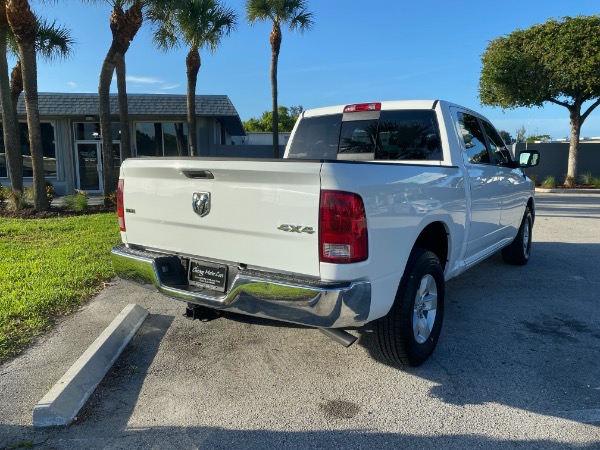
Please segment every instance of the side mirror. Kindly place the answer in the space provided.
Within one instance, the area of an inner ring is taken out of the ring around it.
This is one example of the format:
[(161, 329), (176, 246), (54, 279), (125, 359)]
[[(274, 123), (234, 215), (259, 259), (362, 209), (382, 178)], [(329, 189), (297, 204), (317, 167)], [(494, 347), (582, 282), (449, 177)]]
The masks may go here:
[(536, 166), (539, 164), (540, 158), (540, 154), (538, 150), (528, 150), (526, 151), (521, 151), (519, 155), (519, 166), (522, 168), (526, 168)]

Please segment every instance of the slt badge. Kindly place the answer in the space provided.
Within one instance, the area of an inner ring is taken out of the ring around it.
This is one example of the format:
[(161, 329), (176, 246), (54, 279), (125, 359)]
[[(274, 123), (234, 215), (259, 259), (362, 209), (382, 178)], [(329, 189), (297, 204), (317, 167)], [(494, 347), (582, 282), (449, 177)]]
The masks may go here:
[(210, 192), (200, 192), (198, 193), (194, 193), (193, 196), (192, 207), (195, 213), (201, 217), (204, 217), (209, 214), (211, 207), (211, 196)]

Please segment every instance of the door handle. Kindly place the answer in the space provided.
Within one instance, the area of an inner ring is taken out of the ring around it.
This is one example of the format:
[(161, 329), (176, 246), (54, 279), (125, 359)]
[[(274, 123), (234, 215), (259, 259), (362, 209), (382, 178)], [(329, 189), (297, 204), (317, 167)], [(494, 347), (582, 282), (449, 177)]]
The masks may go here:
[(471, 183), (472, 190), (473, 189), (479, 189), (483, 187), (484, 186), (484, 182), (480, 180), (473, 180)]

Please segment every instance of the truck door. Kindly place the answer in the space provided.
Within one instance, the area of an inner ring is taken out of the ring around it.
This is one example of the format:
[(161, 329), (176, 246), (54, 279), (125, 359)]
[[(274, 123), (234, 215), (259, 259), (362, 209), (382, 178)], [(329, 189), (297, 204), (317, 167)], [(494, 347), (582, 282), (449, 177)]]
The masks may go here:
[(527, 182), (520, 168), (511, 167), (512, 159), (499, 134), (489, 122), (481, 120), (488, 139), (489, 146), (493, 160), (493, 163), (499, 167), (501, 179), (499, 183), (502, 190), (502, 209), (500, 219), (500, 223), (501, 227), (509, 227), (514, 231), (506, 230), (506, 234), (512, 235), (516, 234), (515, 229), (519, 227), (523, 217), (524, 211), (524, 207), (528, 199), (528, 190), (524, 186)]
[(494, 243), (498, 241), (499, 236), (502, 205), (502, 191), (500, 183), (503, 177), (502, 168), (494, 164), (494, 160), (487, 144), (485, 134), (478, 118), (465, 111), (453, 109), (453, 114), (458, 133), (463, 145), (463, 160), (468, 176), (471, 198), (471, 218), (466, 255), (466, 259), (474, 256), (483, 251)]

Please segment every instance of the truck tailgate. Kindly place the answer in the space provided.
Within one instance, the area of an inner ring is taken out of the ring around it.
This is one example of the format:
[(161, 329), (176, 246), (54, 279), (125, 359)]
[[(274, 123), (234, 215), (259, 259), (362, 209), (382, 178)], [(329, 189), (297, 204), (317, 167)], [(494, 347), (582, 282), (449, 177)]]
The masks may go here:
[[(238, 160), (218, 160), (197, 158), (159, 159), (126, 160), (121, 167), (121, 176), (124, 180), (124, 201), (126, 232), (123, 237), (125, 242), (146, 248), (177, 253), (198, 258), (246, 265), (251, 268), (273, 269), (312, 276), (319, 276), (319, 264), (318, 233), (321, 162)], [(210, 197), (210, 207), (204, 216), (194, 210), (193, 201), (195, 193), (197, 199)]]

